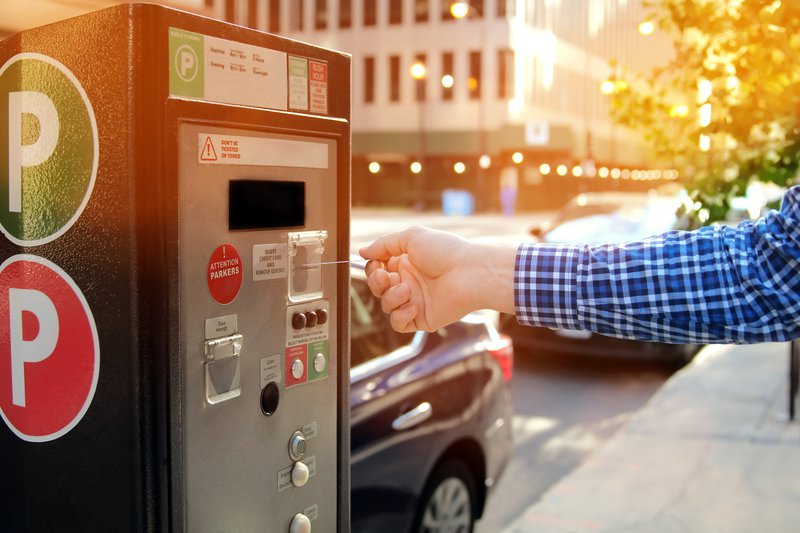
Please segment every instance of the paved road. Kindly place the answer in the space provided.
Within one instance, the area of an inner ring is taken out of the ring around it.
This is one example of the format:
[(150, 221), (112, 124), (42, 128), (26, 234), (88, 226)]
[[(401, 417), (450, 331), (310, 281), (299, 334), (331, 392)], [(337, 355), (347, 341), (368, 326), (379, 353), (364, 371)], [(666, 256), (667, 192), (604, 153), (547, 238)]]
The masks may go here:
[(677, 367), (652, 362), (620, 361), (573, 357), (557, 354), (535, 354), (517, 349), (512, 394), (515, 407), (514, 430), (516, 448), (511, 461), (489, 500), (484, 518), (478, 522), (476, 533), (496, 533), (516, 520), (528, 506), (537, 501), (546, 490), (574, 469), (619, 429), (657, 390)]

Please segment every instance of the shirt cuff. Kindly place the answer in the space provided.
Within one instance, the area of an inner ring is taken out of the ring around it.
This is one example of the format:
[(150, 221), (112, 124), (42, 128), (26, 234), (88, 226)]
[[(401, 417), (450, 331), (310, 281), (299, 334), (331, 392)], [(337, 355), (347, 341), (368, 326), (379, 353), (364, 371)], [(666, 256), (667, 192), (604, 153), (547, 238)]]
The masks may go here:
[(517, 321), (523, 325), (577, 330), (581, 328), (579, 324), (576, 293), (577, 287), (577, 276), (580, 248), (576, 246), (551, 244), (529, 243), (521, 243), (517, 250), (515, 266), (515, 304)]

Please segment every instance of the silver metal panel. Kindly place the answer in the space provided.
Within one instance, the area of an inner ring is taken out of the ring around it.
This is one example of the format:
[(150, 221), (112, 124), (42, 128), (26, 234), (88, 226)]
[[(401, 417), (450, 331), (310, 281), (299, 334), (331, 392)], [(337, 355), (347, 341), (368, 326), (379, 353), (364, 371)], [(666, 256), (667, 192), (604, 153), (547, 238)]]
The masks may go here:
[[(327, 339), (328, 359), (327, 376), (287, 388), (286, 354), (287, 346), (288, 271), (273, 270), (271, 275), (254, 275), (253, 249), (262, 252), (268, 244), (287, 245), (289, 232), (326, 230), (329, 238), (321, 261), (334, 261), (339, 230), (336, 226), (336, 141), (305, 135), (277, 135), (187, 122), (180, 125), (179, 184), (180, 343), (183, 374), (182, 435), (185, 478), (186, 530), (194, 532), (287, 532), (293, 515), (309, 510), (314, 533), (336, 531), (336, 438), (336, 371), (337, 321), (336, 268), (321, 267), (321, 306), (328, 310)], [(230, 179), (305, 181), (306, 185), (306, 227), (269, 230), (228, 231), (228, 188)], [(304, 168), (302, 148), (290, 156), (300, 166), (202, 164), (198, 159), (198, 137), (199, 133), (307, 141), (328, 147), (328, 168)], [(213, 405), (207, 402), (205, 376), (206, 357), (204, 351), (208, 318), (236, 316), (235, 326), (242, 339), (239, 395)], [(210, 254), (221, 244), (230, 244), (240, 253), (243, 278), (239, 294), (227, 305), (218, 304), (209, 291), (207, 278)], [(282, 474), (293, 465), (287, 447), (294, 432), (308, 428), (304, 464), (313, 466), (313, 474), (305, 485), (278, 490)], [(263, 376), (279, 379), (280, 403), (272, 417), (261, 414), (260, 401)], [(312, 366), (319, 346), (309, 350), (307, 365)], [(304, 302), (303, 307), (313, 308), (316, 301)], [(276, 354), (281, 360), (275, 369)]]

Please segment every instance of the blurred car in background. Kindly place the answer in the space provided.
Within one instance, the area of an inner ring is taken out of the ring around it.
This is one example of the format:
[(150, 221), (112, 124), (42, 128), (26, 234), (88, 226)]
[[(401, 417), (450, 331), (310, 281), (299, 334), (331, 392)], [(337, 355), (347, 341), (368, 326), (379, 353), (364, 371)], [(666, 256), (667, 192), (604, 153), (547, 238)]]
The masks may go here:
[[(684, 229), (688, 224), (676, 215), (681, 199), (676, 195), (662, 195), (655, 193), (616, 192), (581, 193), (563, 207), (546, 227), (532, 229), (531, 234), (541, 242), (554, 243), (595, 245), (639, 240), (675, 229)], [(619, 339), (586, 331), (579, 331), (521, 326), (513, 317), (505, 316), (502, 322), (502, 331), (512, 337), (516, 345), (537, 349), (612, 357), (645, 358), (667, 360), (681, 363), (689, 361), (699, 349), (698, 345), (680, 345)]]
[(353, 267), (351, 291), (351, 507), (353, 532), (469, 532), (483, 511), (489, 491), (502, 472), (512, 453), (510, 381), (513, 369), (513, 347), (511, 339), (496, 330), (497, 313), (473, 313), (456, 323), (432, 333), (422, 332), (403, 334), (393, 331), (378, 299), (369, 292), (363, 268)]

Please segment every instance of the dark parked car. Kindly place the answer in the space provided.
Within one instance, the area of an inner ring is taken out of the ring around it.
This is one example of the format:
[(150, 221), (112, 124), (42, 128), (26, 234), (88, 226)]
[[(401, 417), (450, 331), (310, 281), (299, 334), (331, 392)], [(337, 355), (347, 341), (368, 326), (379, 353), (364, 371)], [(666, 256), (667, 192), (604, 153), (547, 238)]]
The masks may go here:
[(482, 514), (489, 491), (504, 469), (512, 451), (511, 430), (512, 406), (509, 387), (513, 363), (513, 348), (510, 338), (498, 333), (495, 326), (496, 316), (486, 313), (475, 313), (452, 325), (432, 333), (401, 334), (392, 330), (378, 300), (368, 290), (363, 269), (354, 268), (351, 290), (351, 486), (352, 532), (470, 532), (474, 523)]
[[(606, 192), (581, 194), (570, 201), (558, 212), (551, 223), (545, 228), (534, 228), (531, 233), (540, 241), (549, 243), (582, 244), (594, 245), (639, 240), (675, 229), (682, 229), (685, 224), (676, 214), (679, 204), (678, 197), (649, 193)], [(699, 348), (695, 345), (682, 345), (624, 340), (585, 331), (526, 327), (518, 324), (514, 318), (505, 316), (502, 321), (502, 331), (512, 337), (516, 345), (535, 349), (614, 357), (647, 358), (684, 362), (690, 360)]]

